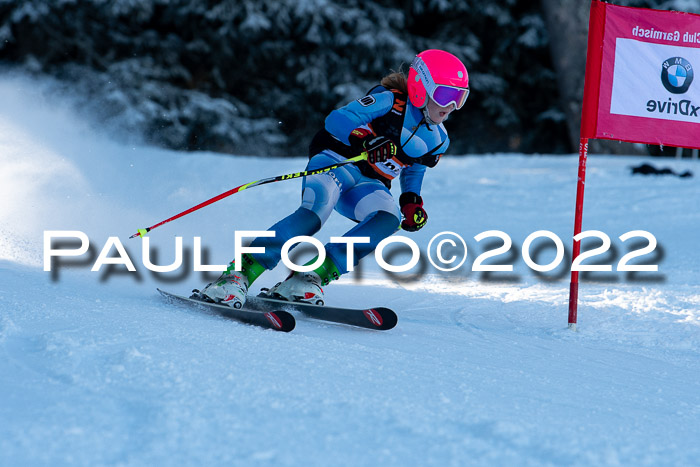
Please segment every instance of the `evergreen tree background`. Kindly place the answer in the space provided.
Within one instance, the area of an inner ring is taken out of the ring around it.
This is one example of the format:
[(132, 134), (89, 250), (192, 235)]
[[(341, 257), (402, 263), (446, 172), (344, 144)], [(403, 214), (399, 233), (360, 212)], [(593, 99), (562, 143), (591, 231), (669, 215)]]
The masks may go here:
[[(451, 116), (447, 125), (453, 140), (451, 154), (515, 151), (549, 153), (573, 152), (550, 52), (548, 25), (541, 4), (527, 0), (478, 1), (474, 0), (346, 0), (53, 0), (0, 0), (0, 61), (6, 69), (55, 78), (49, 92), (76, 96), (76, 106), (110, 132), (138, 135), (146, 142), (180, 150), (211, 150), (240, 154), (306, 156), (309, 141), (331, 110), (361, 96), (391, 70), (407, 70), (415, 53), (428, 48), (442, 48), (460, 57), (469, 69), (471, 94), (465, 107)], [(700, 12), (698, 0), (620, 0), (616, 4)], [(586, 54), (584, 47), (572, 47), (572, 53)]]

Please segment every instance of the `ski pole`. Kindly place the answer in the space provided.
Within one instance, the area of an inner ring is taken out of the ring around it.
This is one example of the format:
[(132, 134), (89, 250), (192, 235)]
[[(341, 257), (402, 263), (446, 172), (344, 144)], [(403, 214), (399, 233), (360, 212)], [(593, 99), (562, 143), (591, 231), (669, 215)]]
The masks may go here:
[(342, 166), (364, 160), (369, 156), (364, 152), (357, 156), (328, 166), (313, 170), (287, 174), (267, 178), (241, 185), (218, 195), (195, 206), (149, 227), (139, 230), (128, 238), (134, 238), (139, 236), (143, 237), (152, 230), (162, 225), (175, 220), (234, 194), (249, 188), (265, 184), (294, 179), (298, 178), (327, 172)]

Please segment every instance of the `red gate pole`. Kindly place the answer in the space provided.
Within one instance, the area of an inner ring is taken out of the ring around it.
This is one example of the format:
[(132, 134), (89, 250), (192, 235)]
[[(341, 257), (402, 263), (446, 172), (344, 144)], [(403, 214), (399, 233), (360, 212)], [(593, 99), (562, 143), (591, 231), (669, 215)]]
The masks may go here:
[[(588, 138), (580, 138), (578, 178), (575, 212), (574, 233), (574, 237), (580, 233), (582, 228), (582, 220), (585, 180), (588, 151)], [(568, 323), (568, 328), (576, 332), (577, 320), (578, 290), (579, 285), (578, 281), (579, 277), (579, 271), (572, 270), (571, 275), (569, 304)], [(580, 253), (580, 241), (574, 240), (572, 252), (572, 264)]]

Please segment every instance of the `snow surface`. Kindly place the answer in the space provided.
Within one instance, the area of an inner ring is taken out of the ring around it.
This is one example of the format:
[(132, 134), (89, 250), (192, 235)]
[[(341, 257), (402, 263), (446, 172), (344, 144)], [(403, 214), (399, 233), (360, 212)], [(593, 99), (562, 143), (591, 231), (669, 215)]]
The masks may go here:
[[(155, 291), (156, 286), (184, 294), (208, 280), (185, 266), (179, 274), (155, 275), (142, 266), (140, 239), (128, 240), (128, 235), (242, 183), (302, 169), (305, 158), (279, 159), (184, 153), (125, 145), (106, 138), (91, 124), (77, 119), (60, 100), (46, 98), (35, 83), (4, 77), (0, 85), (0, 465), (698, 465), (700, 456), (700, 254), (697, 247), (700, 229), (698, 163), (693, 161), (590, 155), (583, 230), (600, 230), (611, 236), (614, 252), (600, 257), (613, 266), (630, 248), (617, 237), (630, 230), (648, 230), (659, 240), (656, 252), (638, 261), (660, 261), (657, 273), (595, 273), (581, 285), (578, 333), (567, 330), (568, 273), (565, 266), (539, 276), (526, 266), (518, 250), (529, 233), (544, 229), (557, 233), (570, 253), (578, 157), (506, 155), (447, 157), (427, 175), (423, 193), (430, 221), (423, 231), (409, 235), (424, 251), (432, 236), (445, 231), (460, 233), (470, 247), (466, 264), (454, 272), (440, 272), (430, 266), (414, 281), (388, 276), (369, 257), (355, 273), (326, 288), (328, 303), (391, 306), (399, 312), (398, 327), (383, 333), (324, 323), (297, 316), (297, 329), (286, 335), (165, 303)], [(298, 180), (253, 188), (151, 232), (150, 239), (160, 265), (174, 259), (174, 236), (182, 236), (190, 259), (193, 237), (200, 236), (213, 265), (232, 259), (233, 230), (263, 230), (297, 207), (300, 184)], [(79, 230), (90, 236), (92, 258), (73, 258), (74, 264), (43, 272), (43, 233), (47, 230)], [(515, 255), (499, 257), (515, 264), (513, 273), (472, 273), (474, 258), (487, 249), (473, 237), (496, 228), (513, 238)], [(110, 236), (119, 237), (139, 271), (128, 274), (122, 266), (91, 273), (91, 266)], [(643, 162), (696, 172), (695, 178), (631, 176), (629, 167)], [(320, 233), (322, 241), (346, 231), (353, 224), (335, 214)], [(264, 275), (254, 287), (272, 285), (287, 274), (283, 267)], [(546, 247), (538, 261), (547, 264), (555, 253)]]

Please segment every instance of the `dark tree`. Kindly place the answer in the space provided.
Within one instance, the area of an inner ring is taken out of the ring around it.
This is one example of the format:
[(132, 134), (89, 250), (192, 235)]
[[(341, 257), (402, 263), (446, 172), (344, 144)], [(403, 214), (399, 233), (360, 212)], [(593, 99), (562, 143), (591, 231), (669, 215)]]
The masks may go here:
[[(96, 124), (120, 135), (139, 135), (147, 142), (177, 149), (268, 155), (305, 155), (309, 140), (332, 109), (361, 96), (389, 71), (408, 67), (415, 53), (428, 48), (443, 48), (462, 58), (470, 73), (472, 93), (465, 108), (453, 114), (448, 124), (453, 141), (452, 154), (488, 152), (569, 152), (575, 149), (584, 66), (588, 1), (559, 0), (482, 2), (475, 0), (377, 0), (141, 0), (0, 0), (0, 61), (9, 69), (56, 78), (51, 93), (70, 95), (79, 110), (89, 115)], [(681, 8), (690, 0), (675, 0), (661, 5)]]

